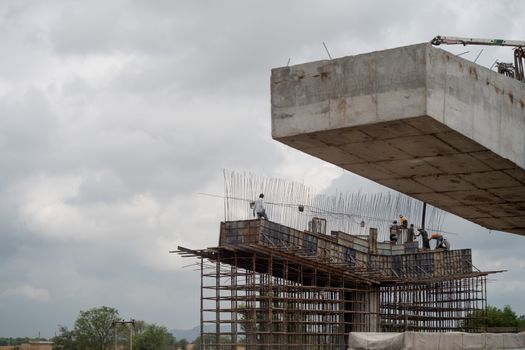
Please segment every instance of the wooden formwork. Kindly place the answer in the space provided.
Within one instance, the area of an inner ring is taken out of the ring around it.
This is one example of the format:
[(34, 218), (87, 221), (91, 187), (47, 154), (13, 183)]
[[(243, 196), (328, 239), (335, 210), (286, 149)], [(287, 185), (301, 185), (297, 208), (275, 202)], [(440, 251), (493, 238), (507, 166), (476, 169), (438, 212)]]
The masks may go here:
[(305, 231), (301, 231), (275, 223), (263, 220), (240, 221), (226, 222), (221, 224), (220, 245), (230, 245), (259, 244), (302, 256), (313, 258), (329, 264), (345, 265), (350, 268), (365, 269), (370, 273), (381, 271), (381, 277), (404, 278), (408, 279), (434, 277), (468, 273), (472, 272), (471, 252), (469, 249), (448, 251), (440, 250), (418, 250), (416, 241), (398, 245), (387, 242), (378, 242), (372, 246), (376, 253), (370, 253), (371, 242), (366, 237), (352, 235), (342, 232), (332, 232), (330, 236)]

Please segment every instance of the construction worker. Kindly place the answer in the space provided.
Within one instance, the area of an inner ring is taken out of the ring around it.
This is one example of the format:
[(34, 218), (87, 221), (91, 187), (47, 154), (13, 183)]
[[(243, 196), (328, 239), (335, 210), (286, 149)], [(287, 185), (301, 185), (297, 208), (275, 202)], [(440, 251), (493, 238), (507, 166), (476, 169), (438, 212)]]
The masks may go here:
[(422, 245), (423, 249), (430, 249), (430, 242), (427, 231), (422, 228), (418, 229), (419, 234), (416, 236), (421, 236), (422, 238)]
[(396, 220), (394, 220), (392, 225), (390, 227), (390, 241), (392, 244), (396, 244), (398, 240), (399, 226)]
[(267, 213), (266, 215), (264, 204), (263, 197), (264, 199), (264, 194), (260, 193), (259, 198), (255, 200), (255, 202), (253, 210), (253, 215), (255, 216), (256, 214), (258, 219), (264, 218), (266, 220), (268, 220)]
[(401, 228), (406, 229), (408, 228), (408, 219), (404, 216), (400, 214), (400, 216), (399, 214)]
[(448, 241), (445, 237), (442, 242), (442, 248), (446, 250), (450, 250), (451, 248), (449, 240)]
[(409, 243), (413, 242), (415, 237), (415, 233), (414, 224), (410, 224), (410, 227), (408, 228), (406, 242)]
[(436, 250), (439, 249), (449, 250), (450, 248), (450, 246), (447, 240), (445, 239), (444, 239), (443, 235), (438, 233), (434, 233), (435, 234), (432, 234), (430, 240), (434, 239), (436, 240), (436, 244), (435, 248)]

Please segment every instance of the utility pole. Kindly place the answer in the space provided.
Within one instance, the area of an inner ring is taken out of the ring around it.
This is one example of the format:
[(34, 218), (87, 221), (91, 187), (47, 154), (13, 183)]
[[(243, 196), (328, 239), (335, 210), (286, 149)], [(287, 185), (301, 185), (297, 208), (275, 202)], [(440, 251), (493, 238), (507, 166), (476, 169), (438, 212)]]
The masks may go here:
[(112, 324), (114, 328), (115, 332), (115, 350), (119, 350), (117, 348), (117, 324), (129, 324), (130, 334), (130, 345), (129, 349), (132, 350), (133, 348), (133, 332), (135, 321), (135, 320), (130, 318), (130, 320), (129, 321), (125, 321), (124, 319), (117, 321), (113, 321)]

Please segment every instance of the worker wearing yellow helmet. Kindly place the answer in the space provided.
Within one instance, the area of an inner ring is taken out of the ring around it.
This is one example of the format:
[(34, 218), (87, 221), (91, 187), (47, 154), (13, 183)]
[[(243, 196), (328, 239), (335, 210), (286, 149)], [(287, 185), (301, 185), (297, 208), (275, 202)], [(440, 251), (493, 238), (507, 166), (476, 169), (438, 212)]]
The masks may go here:
[(400, 214), (399, 216), (400, 222), (401, 227), (404, 229), (408, 228), (408, 219), (404, 216)]

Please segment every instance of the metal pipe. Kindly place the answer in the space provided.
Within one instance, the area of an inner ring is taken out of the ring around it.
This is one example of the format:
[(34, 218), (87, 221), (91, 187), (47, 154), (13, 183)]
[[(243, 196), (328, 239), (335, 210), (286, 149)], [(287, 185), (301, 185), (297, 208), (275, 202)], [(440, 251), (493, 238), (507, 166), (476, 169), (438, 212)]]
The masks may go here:
[(422, 220), (421, 227), (424, 231), (425, 227), (425, 224), (426, 210), (427, 203), (425, 202), (423, 203)]

